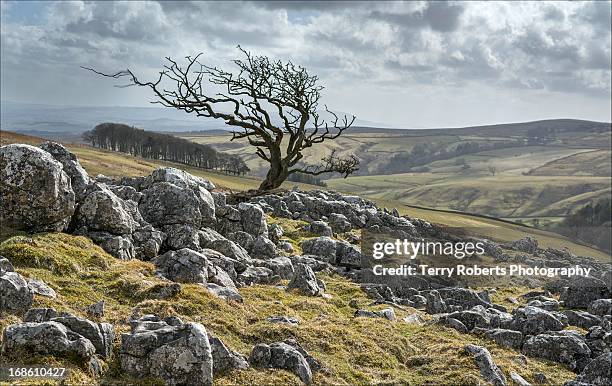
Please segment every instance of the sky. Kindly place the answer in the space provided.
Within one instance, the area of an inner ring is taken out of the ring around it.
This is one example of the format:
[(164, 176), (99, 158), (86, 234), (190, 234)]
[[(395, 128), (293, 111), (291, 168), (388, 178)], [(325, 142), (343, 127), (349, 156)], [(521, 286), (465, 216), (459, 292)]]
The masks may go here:
[(319, 77), (324, 88), (322, 101), (333, 110), (355, 114), (362, 120), (406, 128), (456, 127), (557, 118), (572, 118), (611, 122), (611, 4), (607, 1), (583, 2), (361, 2), (355, 1), (325, 2), (268, 1), (252, 2), (69, 2), (1, 1), (1, 100), (6, 101), (47, 104), (107, 106), (146, 106), (153, 98), (149, 90), (134, 88), (116, 88), (117, 82), (99, 77), (79, 67), (86, 66), (109, 72), (130, 68), (142, 79), (153, 78), (163, 65), (166, 56), (178, 59), (201, 52), (205, 63), (233, 71), (232, 59), (240, 57), (237, 44), (253, 53), (300, 64)]

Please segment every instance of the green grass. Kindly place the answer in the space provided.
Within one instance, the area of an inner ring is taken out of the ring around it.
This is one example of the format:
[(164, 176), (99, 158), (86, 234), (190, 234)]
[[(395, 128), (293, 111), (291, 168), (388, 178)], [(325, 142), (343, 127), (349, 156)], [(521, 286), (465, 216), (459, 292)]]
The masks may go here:
[[(57, 300), (36, 296), (34, 306), (50, 307), (84, 316), (85, 306), (101, 299), (106, 300), (106, 313), (103, 320), (114, 324), (118, 333), (113, 356), (104, 363), (105, 372), (100, 382), (107, 384), (151, 384), (152, 380), (136, 380), (121, 374), (118, 357), (121, 332), (128, 332), (126, 318), (136, 306), (143, 313), (156, 313), (162, 316), (179, 315), (183, 320), (202, 323), (209, 331), (220, 337), (232, 348), (247, 355), (255, 344), (294, 338), (326, 368), (314, 376), (314, 383), (322, 385), (385, 384), (419, 384), (444, 381), (456, 384), (475, 384), (483, 381), (472, 359), (461, 350), (468, 343), (483, 345), (489, 348), (496, 362), (508, 376), (510, 371), (516, 371), (532, 382), (534, 373), (543, 372), (548, 378), (560, 382), (573, 378), (574, 374), (560, 365), (529, 358), (524, 366), (517, 361), (518, 353), (472, 335), (463, 335), (454, 330), (439, 326), (416, 326), (403, 323), (400, 318), (417, 310), (396, 310), (398, 321), (394, 322), (379, 319), (353, 318), (354, 309), (347, 304), (354, 299), (362, 309), (380, 309), (384, 306), (372, 306), (358, 285), (336, 275), (319, 275), (326, 283), (330, 298), (307, 297), (287, 292), (275, 286), (253, 286), (240, 289), (245, 303), (226, 302), (212, 296), (201, 286), (184, 284), (180, 293), (174, 299), (158, 300), (142, 296), (152, 286), (161, 284), (152, 264), (136, 260), (126, 261), (114, 259), (86, 238), (57, 233), (10, 237), (0, 244), (0, 252), (15, 264), (17, 271), (25, 276), (41, 278), (58, 292)], [(214, 381), (218, 385), (261, 384), (300, 384), (297, 377), (283, 370), (250, 369), (229, 374)], [(71, 359), (32, 355), (16, 358), (9, 352), (0, 357), (0, 363), (53, 364), (73, 366), (69, 383), (91, 384), (99, 382), (89, 375), (84, 364)], [(297, 326), (270, 324), (265, 320), (269, 315), (284, 315), (297, 318), (301, 323)], [(293, 224), (283, 220), (288, 235), (302, 237), (298, 222)], [(16, 316), (0, 319), (0, 328), (19, 320)]]

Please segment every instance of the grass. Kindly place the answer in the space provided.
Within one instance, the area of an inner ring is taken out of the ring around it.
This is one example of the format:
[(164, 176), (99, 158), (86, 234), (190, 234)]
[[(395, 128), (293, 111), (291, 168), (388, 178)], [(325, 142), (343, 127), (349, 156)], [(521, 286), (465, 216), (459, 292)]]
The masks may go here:
[[(155, 380), (136, 380), (121, 374), (118, 355), (121, 333), (129, 330), (126, 319), (136, 308), (142, 313), (156, 313), (162, 316), (178, 314), (183, 320), (202, 323), (208, 331), (220, 337), (233, 349), (247, 356), (255, 344), (294, 338), (326, 368), (314, 376), (315, 384), (328, 385), (377, 384), (420, 384), (444, 381), (456, 384), (474, 384), (482, 381), (472, 358), (462, 353), (462, 348), (469, 343), (483, 345), (489, 348), (495, 360), (508, 376), (509, 371), (516, 371), (532, 382), (534, 372), (543, 372), (548, 378), (560, 382), (573, 378), (574, 374), (560, 365), (530, 358), (524, 366), (517, 361), (518, 353), (472, 335), (462, 335), (454, 330), (439, 326), (416, 326), (403, 323), (401, 318), (417, 310), (396, 310), (398, 321), (392, 322), (379, 319), (353, 318), (354, 309), (348, 305), (354, 299), (361, 308), (377, 310), (384, 306), (372, 306), (358, 285), (336, 275), (319, 275), (326, 283), (331, 298), (307, 297), (287, 292), (276, 286), (253, 286), (240, 289), (245, 303), (227, 302), (214, 297), (198, 284), (183, 284), (181, 292), (173, 299), (161, 300), (146, 297), (147, 290), (156, 285), (163, 285), (163, 281), (155, 276), (153, 264), (136, 260), (126, 261), (114, 259), (85, 237), (56, 233), (43, 233), (34, 235), (10, 237), (0, 244), (0, 254), (8, 258), (23, 276), (41, 278), (58, 292), (57, 300), (35, 296), (34, 307), (51, 307), (85, 317), (86, 306), (103, 298), (107, 304), (103, 321), (114, 323), (117, 333), (113, 356), (104, 363), (105, 373), (100, 380), (93, 379), (85, 364), (71, 359), (32, 355), (15, 357), (15, 353), (4, 353), (0, 358), (0, 363), (55, 364), (73, 367), (68, 383), (149, 384)], [(285, 371), (250, 369), (229, 374), (214, 381), (218, 385), (257, 384), (299, 384), (297, 377)], [(297, 326), (267, 323), (266, 318), (271, 315), (283, 315), (297, 318), (301, 323)], [(305, 237), (298, 222), (293, 223), (283, 220), (282, 224), (290, 237)], [(19, 320), (16, 316), (0, 318), (0, 329)]]

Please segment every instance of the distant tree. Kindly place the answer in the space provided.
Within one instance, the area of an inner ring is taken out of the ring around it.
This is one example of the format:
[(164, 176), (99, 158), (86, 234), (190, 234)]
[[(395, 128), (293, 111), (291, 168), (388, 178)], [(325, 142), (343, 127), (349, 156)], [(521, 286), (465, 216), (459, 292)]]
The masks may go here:
[(494, 176), (495, 176), (495, 175), (497, 171), (496, 167), (492, 165), (490, 165), (489, 167), (488, 165), (488, 170), (491, 175)]
[[(105, 74), (90, 68), (86, 69), (107, 77), (129, 79), (129, 85), (149, 87), (157, 97), (156, 103), (202, 117), (218, 119), (235, 128), (232, 140), (246, 138), (250, 144), (256, 148), (255, 154), (269, 164), (269, 169), (260, 186), (260, 190), (269, 190), (279, 187), (291, 174), (298, 173), (316, 176), (331, 172), (341, 173), (344, 177), (358, 170), (359, 160), (353, 155), (342, 158), (334, 151), (317, 165), (301, 165), (304, 150), (328, 140), (334, 140), (344, 133), (354, 122), (356, 116), (340, 118), (325, 106), (325, 110), (332, 117), (330, 123), (319, 117), (318, 107), (323, 87), (318, 84), (318, 77), (308, 74), (306, 69), (291, 62), (273, 61), (264, 56), (254, 56), (239, 47), (245, 58), (232, 61), (239, 71), (235, 73), (202, 64), (199, 60), (201, 54), (186, 57), (186, 65), (182, 66), (168, 56), (167, 63), (155, 81), (142, 81), (129, 69), (112, 74)], [(218, 87), (223, 90), (215, 94), (208, 86)]]

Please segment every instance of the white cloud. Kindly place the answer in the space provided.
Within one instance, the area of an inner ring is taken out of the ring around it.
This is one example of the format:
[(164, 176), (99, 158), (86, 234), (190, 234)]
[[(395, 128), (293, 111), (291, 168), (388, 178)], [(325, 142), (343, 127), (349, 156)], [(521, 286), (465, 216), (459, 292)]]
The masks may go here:
[[(202, 51), (210, 64), (227, 66), (236, 53), (235, 46), (239, 44), (253, 52), (296, 61), (319, 75), (328, 89), (326, 100), (344, 110), (355, 111), (365, 119), (412, 123), (421, 126), (437, 126), (442, 120), (426, 116), (430, 123), (414, 118), (413, 109), (384, 109), (403, 101), (416, 104), (414, 110), (430, 110), (419, 105), (436, 101), (407, 95), (411, 89), (432, 96), (451, 95), (446, 104), (456, 103), (457, 122), (478, 123), (497, 118), (492, 114), (470, 110), (476, 105), (454, 97), (460, 87), (464, 99), (474, 101), (487, 89), (487, 97), (502, 103), (511, 95), (523, 96), (525, 100), (546, 95), (558, 102), (558, 95), (567, 95), (574, 105), (559, 104), (557, 116), (570, 112), (583, 118), (603, 119), (610, 116), (610, 2), (482, 2), (355, 2), (307, 3), (281, 2), (258, 3), (232, 2), (56, 2), (44, 9), (47, 13), (42, 23), (32, 24), (10, 17), (21, 4), (2, 2), (2, 98), (60, 103), (121, 104), (142, 104), (144, 91), (113, 89), (107, 80), (93, 79), (92, 75), (79, 69), (80, 65), (94, 66), (106, 71), (123, 69), (127, 66), (146, 76), (153, 76), (167, 56), (179, 58)], [(595, 116), (585, 116), (575, 100), (589, 104), (588, 113), (593, 114), (592, 106), (601, 106)], [(517, 109), (515, 120), (538, 118), (537, 113), (526, 106), (524, 118)], [(361, 100), (376, 95), (366, 106), (356, 100), (356, 89)], [(552, 115), (554, 106), (540, 110)]]

